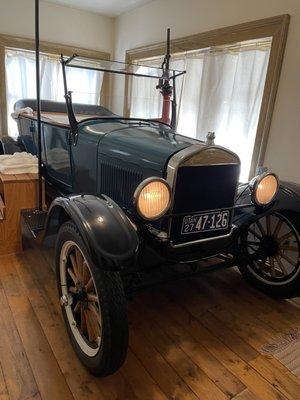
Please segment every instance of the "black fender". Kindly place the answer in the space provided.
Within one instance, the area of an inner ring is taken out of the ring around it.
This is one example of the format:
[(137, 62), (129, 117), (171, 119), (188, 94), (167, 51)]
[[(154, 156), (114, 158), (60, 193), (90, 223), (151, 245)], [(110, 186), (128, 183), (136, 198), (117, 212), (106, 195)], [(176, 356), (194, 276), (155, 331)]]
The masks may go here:
[(109, 198), (105, 196), (98, 197), (93, 195), (74, 195), (66, 197), (58, 197), (52, 203), (49, 210), (46, 223), (45, 238), (58, 232), (60, 226), (67, 220), (72, 220), (76, 225), (88, 250), (94, 264), (105, 270), (120, 270), (126, 266), (124, 265), (134, 259), (139, 245), (138, 235), (135, 228), (121, 208)]
[[(300, 233), (300, 185), (296, 183), (286, 182), (281, 182), (278, 193), (275, 200), (269, 205), (265, 207), (260, 207), (253, 205), (251, 207), (241, 208), (237, 208), (233, 219), (233, 223), (237, 228), (237, 233), (247, 228), (250, 224), (266, 215), (273, 213), (280, 213), (287, 217)], [(236, 206), (240, 206), (250, 204), (252, 203), (251, 198), (251, 192), (248, 185), (241, 185), (238, 191)]]

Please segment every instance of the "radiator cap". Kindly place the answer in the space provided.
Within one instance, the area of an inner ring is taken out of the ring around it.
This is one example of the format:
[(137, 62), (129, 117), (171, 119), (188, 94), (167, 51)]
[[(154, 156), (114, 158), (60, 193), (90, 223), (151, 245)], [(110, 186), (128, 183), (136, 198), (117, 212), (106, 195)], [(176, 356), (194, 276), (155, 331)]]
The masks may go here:
[(215, 133), (216, 132), (208, 132), (207, 136), (206, 137), (206, 145), (208, 146), (212, 146), (216, 143), (214, 141), (216, 136)]

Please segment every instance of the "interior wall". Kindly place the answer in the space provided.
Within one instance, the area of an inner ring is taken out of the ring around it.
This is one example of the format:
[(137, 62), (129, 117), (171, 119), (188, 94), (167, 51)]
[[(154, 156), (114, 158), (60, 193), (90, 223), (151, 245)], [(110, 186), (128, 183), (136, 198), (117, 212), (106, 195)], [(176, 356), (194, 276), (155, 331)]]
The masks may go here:
[[(71, 45), (89, 49), (103, 51), (112, 53), (114, 43), (114, 19), (94, 13), (87, 12), (42, 1), (40, 2), (40, 31), (41, 40), (62, 44)], [(29, 38), (34, 38), (34, 8), (35, 0), (0, 0), (0, 34), (5, 34)]]
[(115, 20), (115, 59), (124, 59), (126, 50), (161, 41), (165, 39), (167, 26), (171, 28), (173, 38), (178, 38), (227, 26), (283, 14), (291, 14), (291, 21), (286, 50), (269, 139), (264, 165), (278, 174), (282, 179), (300, 182), (299, 152), (300, 146), (300, 74), (299, 70), (300, 60), (300, 54), (298, 50), (300, 33), (300, 4), (299, 0), (202, 0), (156, 0), (144, 6), (122, 15)]

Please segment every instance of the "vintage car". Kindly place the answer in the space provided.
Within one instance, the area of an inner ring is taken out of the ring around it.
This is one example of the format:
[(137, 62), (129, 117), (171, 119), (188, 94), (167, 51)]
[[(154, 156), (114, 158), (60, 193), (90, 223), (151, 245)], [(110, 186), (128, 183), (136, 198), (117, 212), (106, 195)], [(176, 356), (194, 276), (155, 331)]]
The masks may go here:
[[(203, 142), (177, 134), (171, 126), (161, 120), (136, 119), (119, 116), (100, 106), (72, 104), (70, 93), (66, 92), (67, 105), (43, 100), (41, 105), (42, 147), (42, 173), (45, 180), (48, 207), (45, 226), (33, 228), (35, 236), (41, 227), (45, 238), (56, 237), (55, 258), (59, 295), (63, 314), (71, 342), (80, 360), (94, 374), (100, 376), (111, 374), (121, 366), (126, 356), (128, 333), (126, 310), (126, 295), (143, 283), (142, 275), (170, 277), (170, 266), (177, 264), (188, 265), (193, 273), (201, 268), (200, 260), (218, 257), (217, 268), (238, 266), (244, 277), (258, 288), (271, 295), (279, 297), (290, 297), (300, 292), (300, 201), (300, 185), (280, 182), (275, 174), (266, 172), (254, 178), (249, 184), (239, 184), (240, 164), (239, 157), (227, 149), (214, 144), (214, 135), (208, 134), (207, 141)], [(18, 123), (20, 136), (17, 141), (2, 139), (2, 152), (26, 151), (37, 155), (37, 130), (36, 101), (27, 99), (16, 102), (14, 117)], [(177, 267), (174, 276), (181, 272)]]

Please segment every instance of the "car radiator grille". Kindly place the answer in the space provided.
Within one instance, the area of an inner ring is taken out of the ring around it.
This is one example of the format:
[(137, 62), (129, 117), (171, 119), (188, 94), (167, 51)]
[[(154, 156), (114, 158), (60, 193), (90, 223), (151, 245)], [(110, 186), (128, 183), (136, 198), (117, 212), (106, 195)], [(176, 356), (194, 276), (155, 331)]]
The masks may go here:
[(131, 203), (133, 198), (134, 192), (139, 183), (143, 180), (143, 175), (135, 172), (131, 170), (115, 164), (105, 162), (101, 162), (99, 166), (99, 175), (98, 179), (99, 185), (99, 192), (108, 196), (111, 198), (121, 206), (128, 207)]
[(194, 213), (204, 213), (211, 210), (229, 209), (232, 220), (232, 208), (234, 203), (239, 175), (239, 164), (233, 164), (225, 165), (184, 166), (178, 169), (174, 195), (172, 214), (182, 214), (179, 216), (173, 216), (171, 221), (170, 232), (170, 236), (174, 244), (179, 244), (224, 235), (230, 232), (231, 224), (228, 229), (215, 231), (198, 233), (186, 235), (181, 235), (181, 229), (184, 216), (191, 215)]

